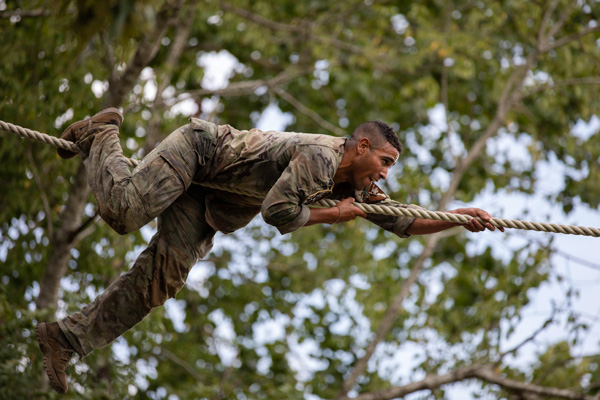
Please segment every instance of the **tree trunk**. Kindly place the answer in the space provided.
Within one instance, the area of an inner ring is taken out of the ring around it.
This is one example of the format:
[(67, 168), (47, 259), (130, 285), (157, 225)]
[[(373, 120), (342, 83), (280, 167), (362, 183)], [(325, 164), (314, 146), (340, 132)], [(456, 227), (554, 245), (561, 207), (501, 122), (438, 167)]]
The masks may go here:
[(70, 251), (75, 246), (76, 242), (74, 233), (80, 228), (84, 209), (89, 190), (85, 168), (81, 161), (78, 170), (75, 176), (69, 197), (66, 204), (59, 217), (60, 223), (58, 228), (51, 239), (51, 249), (46, 270), (40, 284), (40, 293), (36, 302), (37, 309), (56, 308), (58, 301), (58, 297), (60, 286), (60, 282), (66, 273), (71, 256)]

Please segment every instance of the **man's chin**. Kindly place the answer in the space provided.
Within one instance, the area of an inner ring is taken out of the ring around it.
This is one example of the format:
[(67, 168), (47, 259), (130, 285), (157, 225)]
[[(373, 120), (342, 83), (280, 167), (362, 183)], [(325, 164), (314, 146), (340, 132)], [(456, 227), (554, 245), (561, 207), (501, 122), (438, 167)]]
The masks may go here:
[(373, 182), (370, 179), (366, 181), (358, 181), (360, 182), (355, 181), (352, 183), (351, 184), (355, 191), (360, 191), (364, 190), (370, 187)]
[(360, 187), (357, 187), (357, 190), (360, 191), (364, 190), (370, 187), (372, 183), (370, 180), (368, 183), (361, 183)]

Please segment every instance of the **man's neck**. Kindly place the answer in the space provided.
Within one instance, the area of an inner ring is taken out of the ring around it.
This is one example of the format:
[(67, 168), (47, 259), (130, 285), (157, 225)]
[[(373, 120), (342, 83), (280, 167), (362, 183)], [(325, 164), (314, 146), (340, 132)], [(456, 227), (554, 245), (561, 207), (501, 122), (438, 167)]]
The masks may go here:
[(352, 161), (356, 156), (355, 151), (346, 147), (341, 161), (335, 174), (333, 178), (334, 183), (338, 184), (350, 181), (352, 166)]

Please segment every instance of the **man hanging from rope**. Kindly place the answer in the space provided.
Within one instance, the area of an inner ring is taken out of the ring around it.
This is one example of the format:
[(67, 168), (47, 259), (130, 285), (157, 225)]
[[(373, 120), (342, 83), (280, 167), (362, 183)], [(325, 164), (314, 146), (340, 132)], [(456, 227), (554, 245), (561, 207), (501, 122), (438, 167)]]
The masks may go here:
[[(210, 251), (216, 231), (230, 233), (245, 226), (259, 213), (283, 234), (317, 223), (335, 224), (362, 217), (401, 237), (439, 232), (454, 227), (457, 223), (364, 213), (352, 202), (395, 204), (374, 182), (386, 178), (389, 169), (398, 160), (402, 147), (394, 130), (382, 121), (367, 122), (357, 127), (349, 139), (323, 135), (252, 130), (242, 132), (227, 125), (219, 125), (193, 118), (190, 123), (172, 133), (131, 172), (120, 146), (118, 135), (123, 116), (117, 109), (111, 108), (69, 126), (61, 137), (78, 144), (87, 172), (89, 185), (96, 198), (100, 215), (119, 234), (133, 232), (158, 216), (158, 230), (129, 271), (121, 276), (93, 301), (78, 312), (56, 322), (37, 324), (37, 338), (43, 354), (44, 365), (52, 386), (60, 394), (69, 389), (65, 370), (74, 351), (82, 358), (94, 350), (106, 346), (138, 323), (156, 307), (162, 305), (183, 287), (190, 268)], [(477, 208), (466, 208), (452, 211), (490, 221), (491, 215)], [(306, 207), (324, 197), (342, 200), (334, 207), (317, 209)], [(482, 224), (475, 218), (463, 227), (473, 232), (495, 229), (490, 223)], [(218, 186), (232, 186), (252, 195), (243, 195), (204, 187), (203, 182)], [(77, 154), (58, 148), (60, 157), (71, 158)]]

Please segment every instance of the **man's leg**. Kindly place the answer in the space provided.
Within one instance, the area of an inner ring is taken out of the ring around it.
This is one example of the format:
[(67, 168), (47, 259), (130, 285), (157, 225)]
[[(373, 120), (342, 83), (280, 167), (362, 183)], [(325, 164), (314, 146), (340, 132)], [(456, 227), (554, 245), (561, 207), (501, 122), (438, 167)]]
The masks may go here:
[[(194, 177), (213, 158), (216, 148), (217, 125), (204, 121), (194, 120), (189, 124), (178, 129), (161, 142), (159, 146), (142, 160), (138, 167), (131, 171), (123, 154), (118, 137), (118, 130), (123, 120), (122, 114), (116, 108), (108, 108), (87, 119), (73, 123), (62, 134), (60, 138), (77, 143), (87, 171), (88, 182), (97, 200), (99, 213), (104, 220), (121, 235), (138, 229), (156, 217), (183, 193), (188, 189)], [(57, 153), (63, 158), (72, 158), (75, 153), (59, 148)]]
[[(159, 230), (146, 250), (141, 254), (131, 271), (121, 277), (92, 303), (81, 311), (58, 323), (40, 323), (37, 327), (37, 338), (44, 356), (45, 369), (55, 390), (61, 393), (67, 392), (67, 381), (64, 371), (74, 350), (84, 356), (94, 349), (106, 345), (145, 317), (153, 307), (160, 305), (180, 289), (191, 266), (211, 248), (214, 231), (204, 221), (204, 196), (193, 188), (185, 195), (194, 176), (210, 159), (214, 152), (216, 126), (207, 123), (201, 126), (183, 126), (170, 135), (131, 172), (128, 168), (118, 140), (118, 130), (123, 116), (115, 109), (107, 109), (87, 120), (74, 123), (63, 134), (63, 138), (79, 144), (87, 171), (89, 184), (97, 200), (100, 213), (104, 220), (120, 234), (138, 229), (163, 212), (159, 222)], [(58, 153), (61, 157), (68, 158), (74, 155)]]
[[(167, 299), (174, 297), (184, 284), (190, 269), (198, 260), (210, 251), (215, 232), (204, 220), (205, 206), (202, 189), (194, 185), (161, 214), (158, 221), (158, 230), (148, 246), (137, 259), (133, 267), (114, 282), (90, 304), (86, 306), (80, 311), (58, 322), (61, 331), (56, 334), (67, 339), (68, 344), (83, 358), (95, 349), (106, 346), (143, 319), (155, 307), (162, 305)], [(45, 363), (47, 372), (55, 389), (61, 393), (67, 390), (65, 373), (66, 363), (57, 360), (55, 367), (51, 362)], [(59, 336), (55, 341), (60, 342)]]
[(135, 231), (156, 217), (183, 193), (188, 189), (197, 170), (202, 167), (205, 158), (211, 156), (215, 148), (215, 137), (209, 133), (192, 129), (190, 125), (183, 126), (164, 139), (158, 147), (144, 158), (132, 172), (128, 166), (119, 142), (117, 126), (112, 125), (98, 133), (95, 137), (88, 154), (82, 154), (87, 171), (89, 185), (97, 200), (99, 212), (103, 219), (120, 234)]

